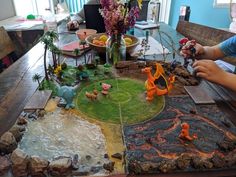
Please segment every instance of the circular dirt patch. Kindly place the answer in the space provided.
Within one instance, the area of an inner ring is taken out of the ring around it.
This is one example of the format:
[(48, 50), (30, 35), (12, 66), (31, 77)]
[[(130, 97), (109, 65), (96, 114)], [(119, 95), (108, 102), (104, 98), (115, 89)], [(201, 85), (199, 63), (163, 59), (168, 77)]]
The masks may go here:
[[(121, 122), (125, 124), (132, 124), (145, 121), (153, 117), (159, 113), (163, 109), (164, 105), (164, 96), (157, 97), (151, 102), (147, 102), (145, 98), (145, 90), (144, 83), (136, 80), (126, 78), (128, 79), (114, 79), (104, 80), (100, 82), (95, 82), (86, 86), (81, 89), (77, 95), (76, 100), (76, 107), (83, 113), (89, 117), (103, 121), (120, 124)], [(102, 82), (107, 83), (112, 85), (107, 96), (101, 95), (101, 89), (102, 91), (101, 84)], [(96, 100), (91, 100), (85, 96), (85, 93), (88, 92), (92, 93), (95, 88), (99, 93)]]

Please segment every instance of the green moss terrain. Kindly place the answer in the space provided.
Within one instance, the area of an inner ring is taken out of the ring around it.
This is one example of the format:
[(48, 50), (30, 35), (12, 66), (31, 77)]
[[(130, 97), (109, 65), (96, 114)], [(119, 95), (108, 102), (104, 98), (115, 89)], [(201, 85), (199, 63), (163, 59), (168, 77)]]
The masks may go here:
[[(145, 98), (145, 90), (144, 83), (133, 79), (124, 78), (122, 79), (115, 78), (101, 81), (93, 82), (83, 87), (78, 93), (76, 97), (76, 108), (89, 117), (100, 120), (106, 122), (114, 123), (119, 124), (132, 124), (140, 122), (147, 120), (151, 118), (157, 114), (163, 109), (164, 105), (164, 96), (157, 97), (151, 102), (147, 102)], [(109, 91), (109, 95), (105, 96), (100, 93), (102, 89), (100, 83), (107, 83), (112, 85), (112, 87)], [(93, 92), (94, 89), (98, 90), (99, 92), (97, 99), (93, 101), (87, 98), (85, 95), (86, 92)]]

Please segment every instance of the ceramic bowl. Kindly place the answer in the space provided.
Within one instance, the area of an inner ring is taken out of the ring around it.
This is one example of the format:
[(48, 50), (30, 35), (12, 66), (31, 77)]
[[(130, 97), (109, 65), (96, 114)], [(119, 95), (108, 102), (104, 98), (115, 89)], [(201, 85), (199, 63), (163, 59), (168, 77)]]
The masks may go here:
[(97, 33), (97, 31), (93, 29), (80, 29), (76, 31), (76, 34), (79, 39), (83, 41), (85, 40), (85, 38), (91, 35), (93, 35)]
[[(105, 53), (106, 51), (106, 46), (100, 46), (93, 43), (94, 38), (95, 39), (99, 39), (101, 35), (103, 35), (106, 33), (99, 33), (95, 34), (88, 36), (85, 40), (90, 46), (92, 48), (99, 53)], [(139, 39), (137, 37), (130, 35), (126, 35), (125, 33), (124, 38), (127, 37), (131, 38), (133, 42), (132, 43), (131, 45), (126, 46), (126, 52), (130, 54), (132, 53), (139, 43)]]

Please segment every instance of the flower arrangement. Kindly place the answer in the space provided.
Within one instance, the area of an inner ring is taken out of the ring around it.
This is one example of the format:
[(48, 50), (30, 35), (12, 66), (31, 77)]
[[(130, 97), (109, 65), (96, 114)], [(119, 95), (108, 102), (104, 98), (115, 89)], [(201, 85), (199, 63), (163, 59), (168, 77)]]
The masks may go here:
[[(99, 10), (104, 20), (106, 31), (108, 35), (111, 35), (115, 33), (123, 34), (130, 28), (134, 26), (137, 18), (138, 18), (139, 14), (139, 10), (141, 9), (142, 1), (143, 0), (128, 0), (127, 2), (123, 2), (120, 0), (100, 0), (101, 6), (103, 7)], [(136, 1), (137, 6), (130, 7), (131, 5), (131, 1)]]

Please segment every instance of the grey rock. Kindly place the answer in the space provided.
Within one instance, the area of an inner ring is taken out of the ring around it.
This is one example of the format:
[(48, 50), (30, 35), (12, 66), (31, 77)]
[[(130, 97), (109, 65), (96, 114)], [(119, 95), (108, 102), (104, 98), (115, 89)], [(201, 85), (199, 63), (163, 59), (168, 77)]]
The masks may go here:
[(72, 163), (72, 168), (75, 170), (79, 168), (79, 156), (80, 155), (76, 154), (73, 156)]
[(46, 111), (44, 110), (39, 110), (39, 108), (36, 112), (36, 116), (41, 118), (42, 116), (43, 118), (46, 113)]
[(103, 164), (103, 168), (108, 171), (110, 172), (114, 171), (114, 168), (115, 162), (109, 161), (111, 162), (105, 163)]
[(17, 121), (17, 125), (25, 125), (29, 122), (23, 117), (19, 117)]
[(183, 170), (184, 169), (188, 168), (190, 165), (191, 159), (192, 159), (190, 155), (186, 154), (182, 154), (176, 161), (176, 164), (178, 168)]
[(71, 172), (72, 165), (72, 161), (71, 158), (63, 158), (62, 156), (62, 158), (54, 160), (49, 164), (49, 173), (53, 176), (65, 176)]
[(22, 128), (23, 129), (25, 130), (25, 128), (21, 126), (14, 125), (14, 126), (8, 131), (12, 133), (15, 138), (17, 142), (20, 142), (22, 138), (23, 134)]
[(97, 173), (101, 171), (102, 169), (103, 171), (103, 166), (99, 165), (95, 166), (92, 166), (90, 170), (92, 173)]
[(85, 176), (89, 175), (91, 168), (87, 166), (81, 165), (80, 165), (78, 169), (78, 170), (72, 172), (72, 175), (77, 176)]
[(46, 175), (47, 168), (49, 164), (49, 162), (48, 161), (35, 156), (32, 156), (29, 161), (30, 173), (32, 177), (45, 177)]
[(104, 158), (109, 159), (109, 155), (106, 153), (105, 155), (104, 153)]
[(16, 149), (16, 151), (15, 149), (11, 155), (12, 169), (12, 170), (14, 177), (23, 177), (28, 175), (28, 167), (29, 159), (28, 155), (23, 152), (22, 150), (18, 149)]
[(176, 169), (176, 165), (175, 161), (170, 160), (166, 161), (168, 160), (164, 161), (162, 161), (159, 165), (159, 170), (164, 173), (168, 173), (174, 171)]
[(120, 153), (116, 153), (110, 156), (113, 158), (117, 158), (116, 159), (122, 160), (122, 154)]
[(5, 174), (9, 169), (11, 165), (10, 161), (9, 160), (6, 156), (0, 156), (0, 176)]
[(213, 163), (211, 162), (207, 159), (203, 159), (199, 157), (195, 156), (197, 157), (193, 157), (192, 159), (193, 167), (197, 169), (211, 169), (213, 167)]
[(91, 160), (92, 157), (90, 155), (86, 155), (85, 159), (86, 157), (86, 160)]
[(17, 148), (17, 143), (15, 138), (11, 132), (7, 132), (3, 134), (0, 138), (0, 153), (7, 154), (11, 153), (13, 151)]

